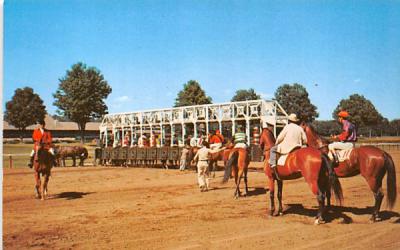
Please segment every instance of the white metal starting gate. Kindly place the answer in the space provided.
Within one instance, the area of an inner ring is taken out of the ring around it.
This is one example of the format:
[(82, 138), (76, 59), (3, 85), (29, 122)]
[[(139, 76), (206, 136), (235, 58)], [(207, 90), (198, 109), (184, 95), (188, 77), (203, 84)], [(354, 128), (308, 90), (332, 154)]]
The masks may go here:
[(277, 101), (273, 100), (253, 100), (249, 101), (233, 102), (214, 104), (188, 106), (172, 108), (109, 114), (105, 115), (100, 126), (100, 137), (107, 146), (110, 134), (119, 141), (128, 133), (131, 138), (131, 147), (135, 139), (144, 134), (151, 135), (156, 132), (160, 137), (160, 142), (161, 146), (175, 146), (176, 136), (184, 140), (188, 135), (187, 130), (191, 130), (190, 135), (197, 138), (200, 133), (208, 135), (211, 128), (218, 129), (226, 136), (228, 132), (232, 135), (236, 130), (237, 125), (240, 124), (244, 126), (249, 145), (251, 140), (250, 129), (251, 126), (257, 126), (259, 129), (263, 122), (269, 121), (274, 123), (274, 133), (276, 137), (276, 127), (283, 127), (287, 122), (287, 114)]

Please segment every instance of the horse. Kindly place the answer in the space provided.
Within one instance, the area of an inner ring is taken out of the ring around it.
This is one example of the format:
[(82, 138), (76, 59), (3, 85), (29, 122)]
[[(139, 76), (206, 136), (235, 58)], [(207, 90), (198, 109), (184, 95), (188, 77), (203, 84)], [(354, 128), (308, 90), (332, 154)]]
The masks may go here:
[[(40, 146), (34, 157), (34, 162), (33, 166), (35, 171), (35, 176), (36, 184), (35, 186), (36, 198), (43, 200), (47, 199), (48, 192), (48, 188), (47, 188), (49, 180), (51, 173), (51, 169), (53, 165), (54, 160), (54, 156), (41, 146)], [(43, 183), (41, 180), (41, 176), (45, 177), (44, 178)]]
[(223, 180), (222, 182), (225, 183), (228, 181), (232, 174), (235, 179), (236, 188), (234, 194), (234, 198), (237, 199), (241, 196), (240, 189), (240, 183), (242, 176), (244, 177), (245, 191), (244, 196), (247, 196), (248, 191), (247, 178), (248, 166), (250, 162), (250, 158), (247, 149), (241, 148), (232, 148), (230, 150), (228, 160), (225, 166), (225, 170)]
[(230, 153), (233, 146), (232, 142), (228, 140), (229, 141), (225, 144), (224, 149), (220, 149), (215, 152), (211, 153), (210, 156), (209, 162), (208, 169), (210, 173), (213, 172), (213, 177), (215, 177), (215, 172), (218, 166), (218, 164), (217, 166), (218, 161), (223, 161), (225, 166), (229, 158)]
[(270, 215), (273, 216), (275, 212), (274, 196), (275, 180), (277, 180), (278, 188), (277, 196), (279, 204), (278, 215), (283, 215), (282, 198), (283, 180), (289, 180), (301, 178), (302, 175), (310, 188), (312, 192), (317, 198), (319, 209), (316, 217), (315, 224), (320, 224), (325, 222), (324, 216), (325, 210), (325, 195), (332, 188), (337, 199), (341, 203), (343, 199), (342, 191), (340, 183), (335, 175), (330, 174), (330, 163), (327, 156), (318, 150), (311, 147), (300, 148), (292, 150), (287, 157), (284, 165), (276, 167), (277, 176), (275, 176), (269, 164), (270, 150), (275, 143), (275, 139), (273, 133), (269, 129), (264, 128), (261, 135), (260, 144), (264, 151), (265, 160), (264, 161), (264, 172), (269, 180), (270, 202)]
[[(351, 177), (361, 174), (365, 179), (374, 196), (375, 202), (370, 220), (374, 222), (381, 220), (379, 213), (382, 201), (384, 197), (382, 190), (382, 180), (387, 172), (387, 208), (392, 209), (395, 203), (397, 195), (395, 166), (392, 157), (386, 152), (374, 146), (362, 146), (353, 149), (349, 157), (349, 159), (339, 163), (334, 169), (335, 174), (340, 178)], [(310, 124), (303, 123), (302, 126), (306, 133), (309, 146), (317, 149), (327, 154), (329, 141), (320, 136)]]
[[(81, 146), (58, 146), (56, 149), (56, 155), (57, 161), (59, 166), (65, 167), (65, 158), (70, 157), (72, 158), (73, 162), (73, 166), (76, 166), (76, 158), (80, 158), (79, 166), (83, 166), (84, 165), (84, 161), (88, 156), (88, 151), (85, 147)], [(62, 164), (60, 166), (60, 159)]]

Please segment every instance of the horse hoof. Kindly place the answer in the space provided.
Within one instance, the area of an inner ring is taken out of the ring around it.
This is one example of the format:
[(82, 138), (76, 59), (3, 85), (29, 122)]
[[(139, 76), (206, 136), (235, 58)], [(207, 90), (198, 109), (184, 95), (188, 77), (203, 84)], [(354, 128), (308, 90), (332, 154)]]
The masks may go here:
[(283, 216), (283, 212), (279, 212), (278, 214), (279, 216)]
[(314, 225), (316, 225), (325, 224), (325, 220), (324, 220), (321, 218), (317, 218), (314, 223)]
[(373, 216), (370, 218), (370, 222), (373, 223), (382, 221), (382, 218), (378, 216)]

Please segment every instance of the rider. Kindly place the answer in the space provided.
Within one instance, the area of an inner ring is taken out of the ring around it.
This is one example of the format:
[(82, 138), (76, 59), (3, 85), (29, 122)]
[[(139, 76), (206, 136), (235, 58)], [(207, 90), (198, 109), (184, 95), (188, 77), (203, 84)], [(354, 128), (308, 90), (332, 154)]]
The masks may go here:
[(222, 134), (221, 135), (220, 130), (217, 129), (215, 132), (216, 133), (212, 135), (209, 142), (210, 144), (210, 149), (213, 151), (220, 149), (222, 146), (223, 141), (224, 143), (224, 138)]
[(234, 135), (233, 137), (233, 141), (235, 145), (234, 148), (242, 148), (246, 149), (247, 147), (247, 143), (246, 145), (247, 140), (247, 136), (246, 135), (243, 131), (243, 129), (242, 125), (238, 125), (237, 127), (237, 131)]
[(294, 148), (304, 146), (307, 142), (307, 138), (305, 133), (303, 129), (299, 125), (299, 120), (296, 114), (293, 113), (288, 116), (288, 123), (283, 129), (277, 137), (275, 146), (272, 147), (270, 151), (270, 158), (269, 162), (270, 166), (276, 174), (277, 157), (276, 156), (277, 153), (282, 154), (287, 154), (291, 152)]
[(335, 155), (335, 150), (341, 150), (350, 149), (354, 147), (354, 143), (355, 143), (357, 139), (355, 126), (349, 120), (348, 122), (349, 114), (347, 111), (340, 111), (338, 114), (338, 120), (342, 125), (342, 132), (341, 134), (332, 136), (333, 140), (339, 140), (336, 142), (334, 142), (328, 145), (329, 151), (328, 155), (331, 160), (333, 160), (336, 164), (338, 163), (338, 159), (336, 153)]
[(35, 155), (39, 148), (41, 146), (54, 156), (56, 155), (52, 146), (52, 136), (49, 130), (45, 129), (45, 121), (40, 119), (37, 123), (37, 127), (33, 132), (32, 138), (34, 142), (34, 147), (30, 155), (30, 160), (28, 164), (28, 167), (32, 168)]

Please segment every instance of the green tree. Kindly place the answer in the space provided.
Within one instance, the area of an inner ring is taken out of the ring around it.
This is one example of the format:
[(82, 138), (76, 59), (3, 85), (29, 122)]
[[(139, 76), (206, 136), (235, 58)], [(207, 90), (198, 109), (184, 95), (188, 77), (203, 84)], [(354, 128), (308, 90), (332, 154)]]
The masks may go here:
[(86, 123), (92, 120), (100, 117), (107, 113), (107, 107), (104, 101), (111, 92), (112, 90), (103, 76), (100, 71), (93, 67), (88, 67), (82, 63), (77, 63), (72, 66), (71, 70), (67, 70), (66, 76), (59, 80), (60, 81), (58, 89), (53, 95), (55, 99), (54, 105), (58, 107), (57, 113), (77, 123), (78, 127), (81, 132), (81, 140), (84, 141), (84, 134)]
[(349, 120), (353, 122), (358, 127), (370, 126), (374, 126), (379, 124), (383, 122), (383, 118), (381, 114), (377, 111), (375, 107), (370, 100), (366, 99), (364, 96), (357, 94), (353, 94), (347, 99), (342, 99), (338, 105), (335, 109), (332, 115), (335, 120), (337, 119), (337, 115), (340, 111), (345, 110), (349, 112), (350, 116)]
[(307, 90), (301, 84), (295, 83), (293, 85), (285, 84), (281, 86), (276, 90), (275, 94), (275, 98), (278, 102), (288, 114), (294, 113), (302, 120), (307, 122), (311, 122), (315, 120), (319, 115), (317, 111), (317, 107), (311, 103), (308, 94)]
[(210, 104), (212, 103), (212, 98), (206, 95), (205, 91), (203, 90), (198, 82), (194, 80), (190, 80), (185, 84), (183, 90), (181, 90), (178, 94), (177, 98), (176, 98), (174, 107), (189, 106), (193, 105)]
[(43, 100), (35, 93), (34, 93), (33, 89), (29, 87), (22, 88), (24, 89), (19, 88), (15, 90), (15, 93), (11, 100), (6, 103), (6, 110), (4, 116), (5, 120), (15, 127), (20, 131), (21, 139), (22, 141), (22, 133), (27, 127), (36, 123), (36, 121), (44, 119), (46, 114), (46, 108), (43, 104)]
[(234, 96), (232, 97), (231, 102), (240, 101), (257, 100), (261, 99), (261, 96), (257, 94), (253, 88), (251, 88), (247, 90), (243, 89), (237, 90)]
[(319, 134), (323, 136), (328, 136), (338, 134), (341, 132), (341, 128), (338, 122), (333, 120), (324, 121), (320, 121), (316, 120), (312, 122), (312, 124), (318, 133)]
[(389, 122), (390, 131), (390, 135), (392, 135), (399, 136), (400, 132), (400, 119), (395, 119)]

